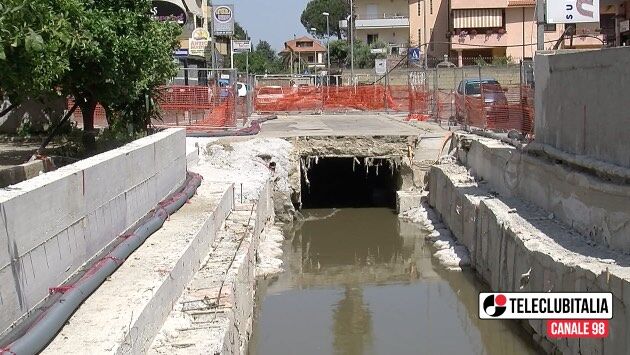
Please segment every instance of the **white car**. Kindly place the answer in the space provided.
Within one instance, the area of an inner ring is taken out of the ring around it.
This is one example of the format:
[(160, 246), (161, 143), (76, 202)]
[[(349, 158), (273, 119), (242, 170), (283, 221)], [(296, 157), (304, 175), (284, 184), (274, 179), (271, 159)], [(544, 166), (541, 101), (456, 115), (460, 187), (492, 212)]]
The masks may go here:
[(248, 85), (241, 82), (237, 82), (237, 89), (238, 97), (246, 97), (249, 90), (249, 89)]

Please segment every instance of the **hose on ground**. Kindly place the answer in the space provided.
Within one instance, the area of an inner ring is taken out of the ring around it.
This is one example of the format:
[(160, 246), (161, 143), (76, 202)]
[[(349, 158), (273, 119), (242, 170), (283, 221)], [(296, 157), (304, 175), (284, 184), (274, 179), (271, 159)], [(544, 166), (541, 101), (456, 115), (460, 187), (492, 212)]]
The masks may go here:
[(261, 124), (267, 121), (277, 119), (277, 115), (271, 115), (258, 118), (252, 121), (249, 126), (236, 130), (219, 131), (203, 130), (195, 131), (187, 128), (187, 137), (198, 137), (202, 138), (207, 137), (217, 137), (240, 136), (248, 136), (255, 135), (259, 133), (261, 129)]
[(201, 183), (202, 177), (194, 173), (188, 173), (186, 181), (181, 192), (176, 193), (163, 200), (131, 234), (120, 236), (125, 239), (109, 253), (97, 262), (73, 285), (50, 289), (54, 292), (62, 292), (63, 296), (50, 306), (33, 325), (28, 328), (25, 334), (4, 348), (0, 348), (0, 355), (23, 355), (39, 353), (51, 342), (67, 321), (84, 300), (91, 294), (139, 247), (144, 243), (147, 238), (161, 227), (168, 217), (184, 205), (196, 192)]

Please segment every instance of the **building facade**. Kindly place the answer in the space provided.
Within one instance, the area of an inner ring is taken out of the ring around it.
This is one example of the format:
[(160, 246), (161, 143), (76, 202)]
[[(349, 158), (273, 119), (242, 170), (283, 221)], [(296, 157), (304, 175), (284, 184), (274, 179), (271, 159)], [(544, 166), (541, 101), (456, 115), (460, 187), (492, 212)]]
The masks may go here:
[(296, 72), (301, 73), (305, 71), (312, 72), (326, 68), (325, 58), (326, 48), (318, 41), (312, 38), (305, 36), (284, 42), (284, 48), (280, 53), (291, 68), (292, 73)]
[[(408, 0), (354, 0), (355, 30), (355, 39), (363, 42), (369, 44), (376, 42), (384, 42), (388, 48), (388, 54), (393, 55), (405, 55), (409, 44), (409, 9)], [(347, 28), (347, 21), (341, 21), (341, 28)]]
[[(537, 26), (535, 12), (536, 0), (409, 0), (409, 28), (410, 46), (420, 47), (429, 54), (429, 62), (442, 61), (445, 55), (457, 64), (462, 65), (478, 63), (480, 58), (486, 62), (517, 62), (522, 59), (533, 58), (537, 45)], [(557, 25), (545, 25), (545, 49), (550, 49), (557, 45), (561, 48), (587, 49), (592, 48), (600, 48), (615, 41), (615, 28), (627, 29), (622, 25), (630, 26), (622, 22), (627, 18), (625, 2), (613, 0), (600, 0), (600, 23)], [(623, 43), (625, 33), (630, 37), (630, 28), (625, 32), (617, 33), (617, 43)]]

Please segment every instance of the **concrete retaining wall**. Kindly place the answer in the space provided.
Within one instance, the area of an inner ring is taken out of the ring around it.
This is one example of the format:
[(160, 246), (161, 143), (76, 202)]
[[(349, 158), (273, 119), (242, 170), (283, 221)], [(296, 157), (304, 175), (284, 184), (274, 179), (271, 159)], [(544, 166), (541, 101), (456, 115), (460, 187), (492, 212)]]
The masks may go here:
[(184, 181), (186, 173), (185, 131), (181, 129), (171, 129), (133, 142), (123, 147), (107, 152), (20, 183), (0, 192), (0, 268), (0, 330), (4, 330), (46, 297), (49, 289), (62, 283), (86, 262), (153, 208), (160, 201)]
[(630, 199), (630, 185), (610, 183), (591, 175), (585, 174), (570, 168), (528, 155), (509, 145), (496, 140), (470, 135), (456, 135), (456, 141), (467, 141), (468, 150), (460, 149), (458, 152), (460, 160), (471, 169), (472, 174), (488, 183), (488, 188), (506, 197), (517, 197), (532, 203), (549, 212), (554, 216), (600, 245), (624, 252), (630, 252), (630, 209), (628, 203)]
[(630, 335), (630, 307), (630, 258), (626, 255), (591, 246), (571, 229), (555, 220), (547, 218), (543, 210), (512, 198), (496, 197), (485, 185), (476, 183), (464, 167), (456, 164), (433, 166), (430, 172), (430, 203), (439, 213), (456, 238), (470, 250), (472, 266), (495, 292), (612, 292), (614, 318), (610, 321), (611, 335), (605, 339), (564, 339), (554, 340), (546, 338), (546, 323), (542, 320), (523, 321), (523, 325), (532, 331), (533, 339), (549, 352), (559, 349), (562, 353), (615, 354), (626, 353)]
[(535, 76), (536, 80), (536, 141), (547, 144), (566, 152), (589, 157), (625, 167), (630, 167), (630, 126), (628, 122), (630, 115), (630, 102), (627, 98), (627, 94), (630, 90), (630, 81), (622, 79), (630, 76), (630, 48), (622, 47), (593, 51), (577, 52), (562, 54), (544, 54), (536, 56)]

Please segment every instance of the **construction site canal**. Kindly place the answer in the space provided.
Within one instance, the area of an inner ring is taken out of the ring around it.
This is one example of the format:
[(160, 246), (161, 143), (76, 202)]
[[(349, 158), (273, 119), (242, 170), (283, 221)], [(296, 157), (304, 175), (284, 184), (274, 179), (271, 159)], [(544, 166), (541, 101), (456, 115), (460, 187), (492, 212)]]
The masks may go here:
[(302, 211), (304, 219), (285, 232), (284, 259), (284, 272), (274, 280), (260, 280), (257, 292), (257, 307), (249, 353), (253, 355), (315, 354), (537, 354), (523, 329), (512, 321), (480, 320), (477, 313), (478, 293), (487, 289), (470, 271), (448, 271), (431, 259), (431, 247), (425, 240), (426, 233), (416, 224), (400, 220), (392, 209), (380, 208), (307, 209)]

